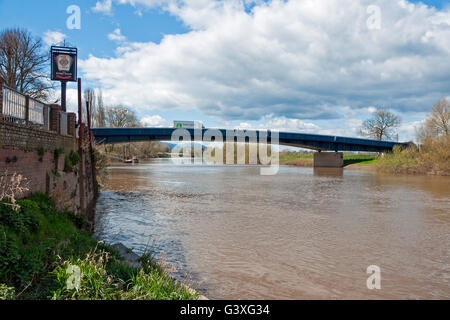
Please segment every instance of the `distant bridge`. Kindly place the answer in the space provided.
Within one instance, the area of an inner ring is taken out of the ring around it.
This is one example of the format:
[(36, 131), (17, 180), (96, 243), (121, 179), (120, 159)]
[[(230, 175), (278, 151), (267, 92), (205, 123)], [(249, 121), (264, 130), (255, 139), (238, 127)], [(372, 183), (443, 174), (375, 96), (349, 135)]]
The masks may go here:
[[(395, 145), (406, 147), (408, 143), (403, 143), (346, 137), (312, 134), (303, 133), (279, 132), (278, 144), (282, 145), (310, 149), (320, 151), (336, 151), (334, 152), (344, 151), (381, 152), (391, 151)], [(92, 131), (97, 143), (103, 144), (132, 142), (149, 141), (171, 141), (174, 132), (177, 128), (93, 128)], [(245, 139), (246, 143), (251, 139), (250, 137), (255, 137), (259, 143), (259, 137), (265, 137), (267, 134), (267, 143), (272, 144), (272, 133), (263, 131), (253, 130), (242, 130), (212, 129), (220, 132), (225, 140), (227, 132), (231, 132), (235, 137), (235, 141)], [(201, 142), (205, 134), (208, 129), (196, 129), (201, 132), (201, 135), (196, 136), (193, 129), (183, 129), (189, 132), (191, 140)]]

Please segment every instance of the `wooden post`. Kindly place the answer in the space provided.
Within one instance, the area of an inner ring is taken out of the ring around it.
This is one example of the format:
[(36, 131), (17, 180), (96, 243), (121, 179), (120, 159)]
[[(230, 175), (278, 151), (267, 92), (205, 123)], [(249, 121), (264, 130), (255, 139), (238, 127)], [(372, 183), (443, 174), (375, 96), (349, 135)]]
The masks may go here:
[(49, 131), (50, 131), (50, 125), (49, 108), (50, 108), (46, 103), (43, 108), (44, 124), (44, 130)]
[(89, 101), (86, 101), (87, 117), (88, 128), (89, 140), (89, 149), (91, 164), (91, 171), (92, 177), (91, 179), (93, 187), (93, 190), (95, 190), (95, 181), (96, 175), (95, 177), (96, 171), (95, 173), (94, 155), (93, 151), (92, 142), (93, 136), (92, 138), (91, 123), (90, 105)]
[(78, 78), (78, 127), (79, 131), (78, 148), (78, 152), (80, 156), (79, 177), (80, 204), (80, 208), (81, 214), (86, 209), (85, 202), (84, 176), (85, 173), (84, 170), (83, 143), (83, 135), (82, 112), (82, 97), (81, 78)]
[(25, 122), (27, 126), (29, 123), (29, 106), (30, 98), (27, 94), (25, 97)]
[(1, 77), (0, 78), (0, 119), (4, 118), (3, 117), (2, 115), (3, 113), (3, 81)]

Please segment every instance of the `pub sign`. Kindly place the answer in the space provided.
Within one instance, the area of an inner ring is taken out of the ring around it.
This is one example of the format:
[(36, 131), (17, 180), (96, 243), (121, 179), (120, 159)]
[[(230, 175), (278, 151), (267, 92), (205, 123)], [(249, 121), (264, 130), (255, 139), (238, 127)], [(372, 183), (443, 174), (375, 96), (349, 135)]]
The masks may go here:
[(57, 81), (68, 82), (77, 82), (77, 48), (63, 47), (55, 46), (51, 46), (51, 80)]

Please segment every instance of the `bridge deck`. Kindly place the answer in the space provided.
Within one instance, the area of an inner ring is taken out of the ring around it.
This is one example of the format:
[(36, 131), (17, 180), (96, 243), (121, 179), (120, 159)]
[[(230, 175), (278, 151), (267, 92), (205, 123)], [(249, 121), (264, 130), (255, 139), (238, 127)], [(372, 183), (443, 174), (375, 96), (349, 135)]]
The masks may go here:
[[(279, 132), (278, 143), (280, 145), (298, 147), (316, 150), (341, 151), (354, 151), (381, 152), (390, 151), (396, 144), (404, 147), (408, 144), (394, 142), (346, 137), (321, 135), (302, 133)], [(92, 131), (97, 143), (117, 143), (147, 141), (172, 141), (172, 135), (176, 129), (174, 128), (93, 128)], [(266, 134), (265, 131), (251, 130), (202, 129), (183, 129), (189, 133), (191, 141), (203, 141), (203, 138), (208, 130), (219, 131), (225, 141), (228, 133), (233, 134), (236, 141), (243, 139), (248, 141), (255, 137), (258, 142), (261, 135), (264, 143)], [(272, 135), (275, 144), (276, 134), (269, 131), (267, 134), (267, 142), (272, 144)]]

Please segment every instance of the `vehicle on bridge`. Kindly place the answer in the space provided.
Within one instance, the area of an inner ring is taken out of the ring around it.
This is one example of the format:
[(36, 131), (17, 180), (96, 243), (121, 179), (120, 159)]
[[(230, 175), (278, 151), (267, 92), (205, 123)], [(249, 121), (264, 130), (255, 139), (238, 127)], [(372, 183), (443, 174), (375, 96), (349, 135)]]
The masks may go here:
[(181, 128), (186, 129), (203, 129), (205, 128), (203, 124), (201, 122), (197, 121), (173, 121), (173, 128), (177, 128), (177, 129)]

